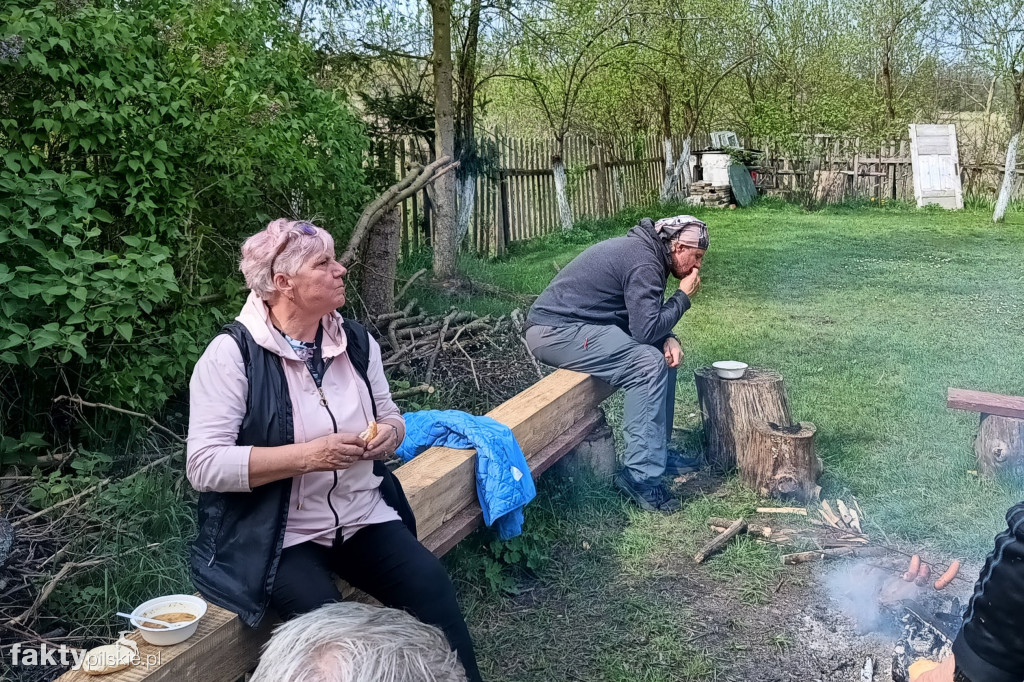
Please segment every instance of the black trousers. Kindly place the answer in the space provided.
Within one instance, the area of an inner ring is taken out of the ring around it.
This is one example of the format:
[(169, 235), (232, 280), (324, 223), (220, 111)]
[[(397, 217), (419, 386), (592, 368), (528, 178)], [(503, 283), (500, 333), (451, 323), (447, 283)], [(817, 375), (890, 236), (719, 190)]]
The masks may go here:
[(283, 619), (287, 620), (331, 602), (341, 601), (341, 595), (335, 584), (332, 573), (389, 607), (405, 610), (421, 621), (441, 628), (462, 663), (470, 682), (481, 682), (469, 632), (458, 605), (453, 585), (442, 563), (415, 538), (400, 520), (363, 527), (345, 542), (336, 539), (330, 548), (309, 541), (283, 550), (271, 598), (271, 605)]

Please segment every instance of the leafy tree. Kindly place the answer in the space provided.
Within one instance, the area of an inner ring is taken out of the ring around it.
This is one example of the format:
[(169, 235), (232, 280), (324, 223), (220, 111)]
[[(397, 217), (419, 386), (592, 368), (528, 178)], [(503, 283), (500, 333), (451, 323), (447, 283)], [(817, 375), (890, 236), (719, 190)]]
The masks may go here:
[[(314, 83), (315, 54), (279, 16), (280, 6), (267, 0), (238, 4), (229, 0), (137, 0), (127, 5), (105, 0), (75, 6), (59, 0), (13, 0), (0, 10), (0, 80), (6, 84), (0, 99), (0, 281), (7, 291), (0, 302), (0, 427), (9, 450), (13, 434), (44, 431), (42, 420), (55, 394), (68, 393), (147, 411), (156, 410), (183, 385), (199, 352), (239, 303), (238, 248), (242, 239), (278, 216), (313, 218), (342, 240), (368, 196), (361, 167), (366, 140), (345, 101)], [(227, 309), (203, 304), (228, 294)]]
[(1005, 160), (1003, 180), (992, 218), (996, 223), (1003, 219), (1014, 186), (1017, 153), (1024, 124), (1024, 0), (947, 0), (944, 9), (951, 26), (959, 33), (959, 49), (968, 59), (977, 60), (995, 77), (1001, 80), (1010, 94), (1010, 128)]
[(512, 55), (512, 66), (522, 91), (541, 112), (548, 131), (555, 138), (555, 151), (551, 160), (561, 225), (566, 231), (573, 226), (573, 216), (567, 193), (567, 181), (564, 160), (564, 141), (578, 113), (587, 84), (597, 74), (613, 65), (614, 52), (628, 43), (624, 30), (629, 4), (604, 5), (598, 0), (588, 0), (581, 3), (556, 3), (537, 14), (520, 16), (523, 34)]

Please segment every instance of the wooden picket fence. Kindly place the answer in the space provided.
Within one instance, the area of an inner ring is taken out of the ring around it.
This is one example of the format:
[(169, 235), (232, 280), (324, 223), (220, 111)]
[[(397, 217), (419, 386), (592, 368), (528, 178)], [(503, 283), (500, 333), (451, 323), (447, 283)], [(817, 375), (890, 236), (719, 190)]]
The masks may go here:
[(873, 144), (864, 143), (858, 138), (842, 138), (823, 135), (803, 136), (783, 149), (778, 143), (764, 143), (759, 148), (765, 151), (759, 172), (763, 179), (759, 184), (764, 192), (779, 194), (789, 199), (809, 195), (812, 199), (822, 203), (834, 203), (854, 198), (914, 200), (913, 174), (909, 140), (891, 140)]
[[(511, 242), (531, 239), (560, 229), (551, 159), (556, 149), (555, 140), (509, 137), (491, 137), (497, 148), (497, 173), (476, 178), (475, 203), (464, 247), (482, 255), (500, 255)], [(603, 145), (583, 136), (567, 137), (564, 143), (564, 161), (567, 174), (568, 196), (575, 220), (610, 217), (626, 207), (650, 204), (657, 199), (664, 176), (665, 160), (661, 136), (652, 135)], [(432, 212), (428, 194), (422, 190), (402, 204), (402, 232), (401, 245), (403, 258), (431, 242)], [(409, 161), (424, 163), (430, 155), (422, 142), (406, 137), (389, 148), (374, 151), (380, 165), (394, 164), (394, 177), (400, 177)]]
[[(780, 143), (761, 140), (740, 140), (743, 147), (764, 152), (757, 165), (752, 167), (760, 192), (819, 203), (833, 203), (856, 198), (914, 200), (913, 174), (909, 140), (899, 139), (878, 143), (824, 135), (805, 135)], [(560, 230), (552, 161), (556, 149), (555, 140), (492, 136), (487, 139), (497, 147), (496, 172), (476, 178), (475, 199), (464, 248), (480, 255), (501, 255), (510, 243), (529, 239)], [(666, 170), (662, 136), (649, 135), (602, 143), (583, 136), (567, 137), (563, 145), (569, 198), (575, 220), (611, 217), (626, 207), (648, 205), (657, 201)], [(402, 203), (401, 253), (404, 258), (431, 243), (432, 214), (429, 196), (423, 190)], [(395, 179), (403, 175), (408, 162), (427, 163), (431, 153), (422, 140), (404, 138), (374, 146), (375, 166)], [(1001, 181), (1002, 169), (991, 164), (976, 164), (961, 158), (965, 193), (991, 194)], [(695, 152), (710, 146), (710, 136), (701, 133), (690, 142)], [(1020, 173), (1013, 197), (1024, 198), (1024, 173)], [(682, 149), (682, 137), (672, 140), (675, 155)]]

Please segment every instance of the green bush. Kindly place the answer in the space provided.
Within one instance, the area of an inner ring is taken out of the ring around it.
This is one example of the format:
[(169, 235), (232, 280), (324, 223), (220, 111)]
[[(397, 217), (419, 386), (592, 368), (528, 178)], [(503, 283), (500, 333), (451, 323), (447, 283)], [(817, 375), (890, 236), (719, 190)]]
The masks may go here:
[[(0, 459), (32, 450), (20, 434), (46, 432), (45, 416), (55, 395), (69, 393), (147, 412), (157, 410), (184, 385), (191, 367), (217, 327), (233, 315), (242, 299), (236, 265), (239, 243), (273, 217), (310, 217), (342, 239), (369, 195), (361, 165), (367, 142), (359, 121), (338, 94), (318, 86), (316, 53), (279, 19), (280, 3), (261, 0), (239, 3), (228, 0), (12, 0), (0, 7), (0, 250), (0, 435), (4, 436)], [(225, 301), (221, 309), (208, 305), (214, 299)]]

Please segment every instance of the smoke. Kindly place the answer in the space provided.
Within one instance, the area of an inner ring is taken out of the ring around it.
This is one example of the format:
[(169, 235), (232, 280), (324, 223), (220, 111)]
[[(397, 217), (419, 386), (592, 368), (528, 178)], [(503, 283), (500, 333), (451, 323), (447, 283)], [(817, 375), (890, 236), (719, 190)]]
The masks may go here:
[(836, 567), (824, 577), (824, 585), (830, 597), (849, 618), (855, 622), (858, 634), (876, 633), (897, 636), (899, 629), (890, 611), (885, 608), (884, 604), (892, 604), (905, 597), (903, 593), (913, 589), (913, 583), (904, 583), (900, 578), (894, 578), (886, 572), (864, 563), (849, 563)]

